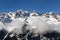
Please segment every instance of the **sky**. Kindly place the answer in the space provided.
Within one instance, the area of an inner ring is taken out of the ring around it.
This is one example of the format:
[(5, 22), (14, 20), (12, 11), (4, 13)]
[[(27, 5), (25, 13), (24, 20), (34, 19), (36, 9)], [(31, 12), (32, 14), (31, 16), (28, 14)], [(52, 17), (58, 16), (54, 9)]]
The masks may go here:
[(0, 0), (0, 12), (6, 12), (15, 11), (19, 9), (26, 10), (26, 11), (30, 11), (35, 10), (40, 13), (43, 12), (51, 12), (49, 11), (56, 12), (60, 12), (60, 0)]

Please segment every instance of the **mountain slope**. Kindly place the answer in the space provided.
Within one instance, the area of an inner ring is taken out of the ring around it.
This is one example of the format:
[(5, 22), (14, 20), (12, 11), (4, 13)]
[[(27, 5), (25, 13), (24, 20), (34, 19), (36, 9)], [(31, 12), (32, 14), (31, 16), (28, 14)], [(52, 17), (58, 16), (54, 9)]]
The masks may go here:
[[(50, 32), (56, 32), (60, 34), (60, 15), (59, 14), (55, 14), (53, 12), (49, 12), (49, 13), (44, 13), (40, 15), (35, 10), (31, 12), (25, 11), (24, 10), (18, 10), (14, 12), (2, 13), (0, 14), (0, 31), (2, 31), (3, 30), (4, 33), (3, 40), (5, 40), (6, 39), (7, 40), (6, 38), (8, 38), (9, 36), (12, 38), (12, 36), (15, 36), (15, 37), (17, 36), (20, 35), (21, 37), (17, 39), (22, 40), (25, 38), (27, 40), (26, 38), (28, 37), (28, 34), (29, 36), (32, 36), (32, 33), (33, 33), (33, 37), (37, 36), (36, 37), (39, 37), (40, 34), (45, 34)], [(30, 33), (31, 35), (29, 35)], [(21, 35), (23, 35), (22, 37)], [(5, 29), (3, 30), (3, 29)], [(7, 34), (9, 34), (7, 35)], [(4, 31), (5, 30), (5, 31)], [(8, 37), (7, 36), (8, 36)], [(2, 39), (1, 40), (2, 40)]]

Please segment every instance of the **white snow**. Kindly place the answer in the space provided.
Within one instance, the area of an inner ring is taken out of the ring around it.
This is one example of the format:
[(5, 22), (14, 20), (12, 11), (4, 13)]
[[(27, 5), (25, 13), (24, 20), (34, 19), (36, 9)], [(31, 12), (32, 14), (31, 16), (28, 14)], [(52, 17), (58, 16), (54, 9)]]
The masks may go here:
[[(18, 10), (15, 12), (9, 12), (8, 14), (11, 18), (12, 22), (10, 23), (2, 24), (4, 23), (0, 22), (0, 30), (4, 28), (5, 29), (9, 32), (18, 33), (16, 34), (22, 33), (22, 28), (24, 24), (27, 24), (26, 28), (26, 30), (29, 30), (35, 33), (41, 33), (39, 34), (51, 31), (56, 31), (60, 33), (60, 22), (57, 20), (60, 20), (60, 15), (56, 15), (56, 17), (59, 19), (54, 18), (52, 14), (52, 12), (49, 12), (48, 14), (49, 18), (46, 17), (46, 14), (44, 15), (39, 16), (37, 12), (31, 12), (28, 18), (28, 16), (27, 16), (23, 18), (24, 17), (15, 18), (16, 14), (16, 12), (21, 12), (20, 11), (23, 13), (19, 15), (21, 15), (25, 13), (25, 12), (28, 13), (30, 12), (26, 11), (19, 10), (21, 11)], [(26, 20), (26, 18), (27, 18), (27, 19)], [(28, 22), (29, 23), (27, 23), (27, 22)]]

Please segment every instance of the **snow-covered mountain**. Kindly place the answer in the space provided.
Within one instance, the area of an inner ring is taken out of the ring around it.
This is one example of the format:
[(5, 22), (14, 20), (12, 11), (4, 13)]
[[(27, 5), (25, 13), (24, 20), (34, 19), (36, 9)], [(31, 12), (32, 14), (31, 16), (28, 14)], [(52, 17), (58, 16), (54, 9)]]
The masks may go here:
[[(0, 40), (24, 40), (25, 39), (25, 40), (41, 40), (39, 39), (40, 37), (39, 35), (43, 34), (50, 33), (50, 32), (54, 34), (53, 32), (56, 32), (56, 34), (55, 35), (59, 34), (60, 35), (60, 14), (54, 14), (53, 12), (49, 12), (50, 13), (47, 12), (40, 15), (34, 10), (32, 12), (24, 11), (24, 10), (18, 10), (14, 12), (8, 12), (6, 13), (5, 11), (4, 13), (0, 13), (0, 35), (1, 37), (0, 37)], [(33, 37), (35, 38), (35, 37), (39, 37), (39, 38), (36, 38), (36, 39), (29, 39), (29, 36), (31, 36), (33, 38)], [(49, 40), (53, 40), (55, 38), (49, 39)], [(16, 38), (17, 37), (17, 39), (14, 39), (14, 36)], [(42, 39), (43, 40), (44, 38)], [(21, 35), (19, 36), (19, 35)], [(4, 35), (3, 34), (4, 34)], [(3, 35), (3, 36), (2, 36)], [(33, 35), (33, 36), (32, 36)], [(28, 37), (28, 38), (27, 37)], [(47, 40), (47, 39), (46, 40)]]

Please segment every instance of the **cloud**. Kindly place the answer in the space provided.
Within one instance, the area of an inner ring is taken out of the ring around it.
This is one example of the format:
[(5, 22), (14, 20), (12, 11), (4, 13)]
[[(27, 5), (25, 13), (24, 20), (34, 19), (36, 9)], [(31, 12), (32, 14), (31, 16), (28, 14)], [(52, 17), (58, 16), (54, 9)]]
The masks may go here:
[[(30, 30), (30, 32), (32, 32), (34, 33), (37, 34), (38, 32), (39, 34), (43, 34), (48, 32), (53, 32), (53, 31), (56, 31), (57, 32), (60, 33), (60, 22), (58, 21), (60, 17), (56, 16), (56, 18), (53, 17), (54, 15), (50, 13), (50, 14), (47, 15), (47, 14), (43, 14), (40, 16), (38, 14), (35, 13), (30, 13), (30, 15), (29, 16), (25, 15), (25, 17), (17, 17), (16, 19), (15, 16), (17, 15), (13, 13), (12, 14), (14, 14), (14, 15), (12, 15), (12, 16), (9, 14), (11, 16), (11, 19), (12, 21), (10, 23), (5, 23), (5, 24), (2, 21), (0, 21), (0, 30), (5, 29), (6, 31), (8, 31), (9, 34), (11, 32), (14, 34), (16, 33), (16, 34), (22, 34), (23, 32), (22, 30), (27, 31), (27, 30)], [(24, 15), (21, 13), (20, 15)], [(49, 17), (46, 17), (46, 16), (49, 16)], [(23, 29), (23, 26), (25, 29)], [(57, 20), (56, 18), (58, 18)], [(12, 19), (12, 18), (14, 18)], [(27, 12), (26, 12), (27, 13)], [(8, 14), (7, 14), (8, 15)], [(8, 17), (7, 17), (8, 18)], [(8, 20), (7, 21), (8, 21)], [(26, 24), (26, 25), (25, 24)], [(25, 25), (25, 26), (24, 25)]]

